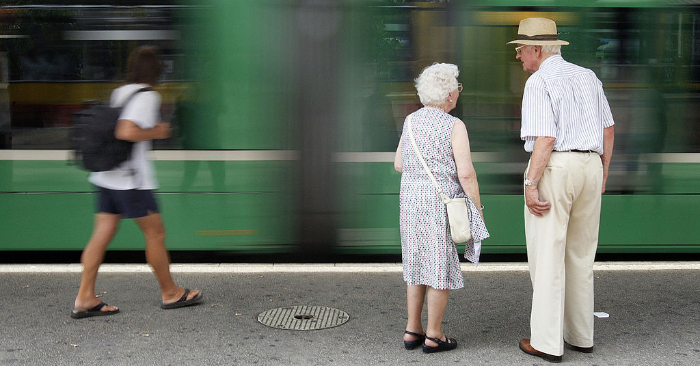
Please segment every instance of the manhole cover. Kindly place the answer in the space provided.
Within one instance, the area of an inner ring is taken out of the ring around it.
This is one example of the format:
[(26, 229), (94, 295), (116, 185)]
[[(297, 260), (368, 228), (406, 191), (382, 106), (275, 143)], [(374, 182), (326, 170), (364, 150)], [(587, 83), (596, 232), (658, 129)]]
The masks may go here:
[(345, 312), (338, 309), (320, 306), (292, 306), (273, 309), (258, 314), (258, 321), (267, 326), (279, 329), (296, 330), (315, 330), (335, 327), (343, 324), (349, 320), (349, 315)]

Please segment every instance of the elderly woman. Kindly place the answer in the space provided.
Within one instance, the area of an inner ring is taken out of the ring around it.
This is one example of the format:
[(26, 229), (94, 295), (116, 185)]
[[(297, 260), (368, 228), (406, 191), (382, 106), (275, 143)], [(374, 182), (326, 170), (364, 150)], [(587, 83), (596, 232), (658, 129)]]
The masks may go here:
[[(407, 287), (407, 300), (408, 322), (403, 339), (406, 349), (412, 349), (422, 344), (423, 351), (427, 353), (451, 350), (457, 348), (457, 341), (443, 335), (441, 326), (450, 290), (464, 287), (457, 249), (450, 234), (446, 209), (415, 151), (405, 122), (402, 136), (395, 156), (395, 169), (402, 174), (400, 194), (400, 226), (402, 249), (403, 274)], [(469, 141), (465, 124), (459, 119), (448, 114), (456, 105), (462, 87), (456, 79), (459, 74), (457, 66), (451, 64), (437, 63), (424, 69), (416, 81), (416, 89), (424, 107), (408, 116), (417, 146), (432, 173), (447, 197), (464, 197), (465, 193), (477, 208), (481, 206), (478, 182), (471, 158)], [(428, 311), (427, 328), (423, 328), (421, 316), (426, 294)]]

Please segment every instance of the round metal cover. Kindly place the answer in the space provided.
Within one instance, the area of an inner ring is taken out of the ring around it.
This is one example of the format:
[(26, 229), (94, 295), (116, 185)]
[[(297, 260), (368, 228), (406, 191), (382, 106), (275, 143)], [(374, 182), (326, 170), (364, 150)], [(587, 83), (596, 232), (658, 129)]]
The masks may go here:
[(315, 330), (335, 327), (343, 324), (349, 320), (349, 315), (345, 312), (338, 309), (320, 306), (292, 306), (268, 310), (258, 314), (258, 321), (267, 326), (279, 329), (296, 330)]

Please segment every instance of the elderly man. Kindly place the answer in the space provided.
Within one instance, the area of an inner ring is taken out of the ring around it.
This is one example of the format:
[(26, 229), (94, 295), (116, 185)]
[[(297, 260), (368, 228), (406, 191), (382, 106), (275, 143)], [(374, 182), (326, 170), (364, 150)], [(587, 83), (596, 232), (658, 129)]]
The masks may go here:
[(543, 18), (528, 18), (519, 22), (518, 39), (508, 43), (516, 45), (517, 59), (521, 60), (524, 70), (532, 74), (525, 84), (522, 106), (521, 138), (524, 142), (525, 150), (532, 153), (524, 178), (525, 209), (524, 214), (528, 259), (533, 290), (531, 318), (531, 338), (521, 339), (519, 346), (523, 351), (551, 362), (561, 362), (565, 341), (572, 349), (583, 352), (593, 352), (593, 264), (598, 243), (601, 203), (601, 196), (605, 189), (614, 140), (614, 121), (600, 81), (592, 71), (565, 61), (560, 54), (560, 47), (569, 43), (558, 39), (555, 21)]

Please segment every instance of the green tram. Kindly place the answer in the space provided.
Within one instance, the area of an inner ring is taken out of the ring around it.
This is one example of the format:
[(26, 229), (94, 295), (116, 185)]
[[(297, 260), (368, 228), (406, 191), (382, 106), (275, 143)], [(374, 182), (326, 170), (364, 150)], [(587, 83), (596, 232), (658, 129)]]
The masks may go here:
[[(91, 232), (94, 198), (85, 172), (72, 165), (69, 136), (73, 113), (90, 100), (107, 100), (112, 89), (122, 82), (126, 55), (139, 44), (156, 44), (161, 48), (165, 71), (158, 89), (163, 97), (162, 116), (176, 127), (172, 139), (156, 142), (153, 153), (160, 187), (158, 194), (171, 250), (218, 254), (278, 254), (320, 260), (346, 255), (395, 255), (400, 253), (398, 222), (399, 174), (393, 170), (393, 159), (405, 116), (420, 107), (412, 82), (422, 68), (435, 62), (457, 63), (464, 89), (454, 114), (467, 124), (491, 237), (484, 243), (483, 254), (524, 254), (522, 175), (528, 158), (519, 139), (521, 97), (526, 75), (507, 41), (514, 39), (520, 18), (540, 16), (556, 19), (562, 38), (572, 42), (561, 51), (566, 59), (594, 70), (602, 80), (617, 124), (614, 157), (603, 205), (599, 253), (700, 253), (700, 226), (694, 222), (700, 214), (700, 122), (697, 115), (700, 92), (700, 2), (602, 0), (598, 1), (348, 1), (185, 1), (122, 1), (118, 7), (99, 0), (87, 6), (61, 1), (16, 1), (0, 7), (0, 251), (81, 251)], [(110, 249), (124, 251), (141, 250), (143, 241), (135, 224), (125, 220)]]

